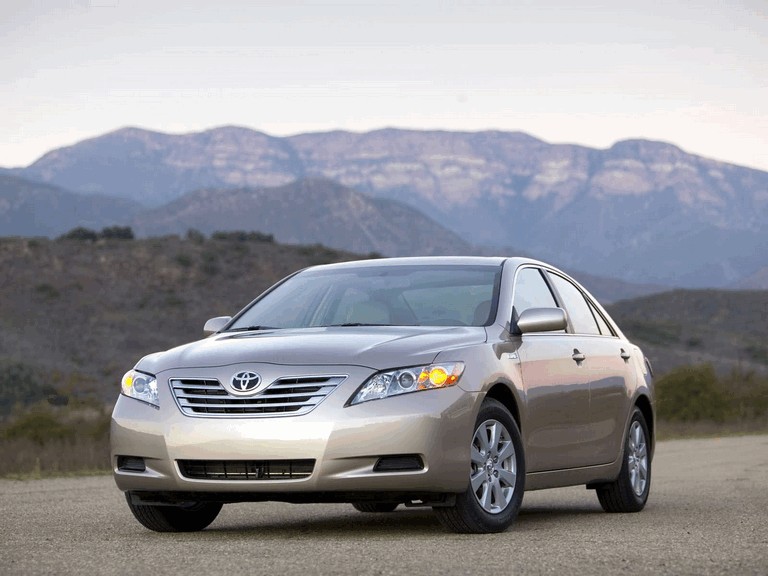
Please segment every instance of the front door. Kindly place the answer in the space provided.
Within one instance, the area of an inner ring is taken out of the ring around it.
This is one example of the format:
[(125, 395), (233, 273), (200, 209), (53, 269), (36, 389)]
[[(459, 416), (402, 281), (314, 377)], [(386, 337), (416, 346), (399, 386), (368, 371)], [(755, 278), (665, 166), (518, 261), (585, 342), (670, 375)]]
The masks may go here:
[[(535, 472), (583, 466), (590, 458), (585, 442), (589, 434), (589, 379), (588, 370), (581, 358), (581, 339), (577, 336), (562, 332), (528, 333), (520, 336), (521, 342), (517, 351), (525, 394), (526, 412), (526, 425), (522, 431), (528, 471)], [(527, 308), (554, 307), (558, 305), (540, 269), (535, 267), (525, 267), (518, 272), (514, 290), (514, 313), (517, 317)]]

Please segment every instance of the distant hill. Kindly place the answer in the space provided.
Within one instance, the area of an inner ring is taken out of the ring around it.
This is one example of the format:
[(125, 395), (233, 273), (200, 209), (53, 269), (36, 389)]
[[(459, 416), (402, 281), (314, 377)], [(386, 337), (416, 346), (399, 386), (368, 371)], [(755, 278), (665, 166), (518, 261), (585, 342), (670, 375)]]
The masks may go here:
[(189, 193), (166, 205), (137, 216), (132, 226), (141, 236), (162, 233), (183, 233), (192, 228), (208, 233), (219, 230), (257, 230), (271, 234), (281, 243), (296, 244), (321, 243), (332, 248), (364, 254), (375, 252), (391, 256), (418, 255), (464, 255), (473, 253), (473, 248), (453, 232), (413, 208), (399, 202), (365, 195), (326, 179), (317, 178), (303, 180), (275, 188), (244, 188), (232, 190), (202, 190)]
[(737, 289), (750, 290), (763, 290), (768, 289), (768, 265), (758, 270), (747, 277), (740, 280), (730, 287)]
[(157, 207), (195, 189), (237, 189), (281, 186), (305, 177), (321, 176), (368, 194), (409, 204), (438, 222), (445, 223), (467, 243), (510, 246), (566, 267), (633, 282), (696, 287), (722, 287), (735, 285), (768, 265), (768, 173), (691, 155), (670, 144), (640, 140), (621, 141), (605, 151), (574, 145), (552, 145), (522, 133), (488, 131), (475, 133), (384, 129), (361, 134), (339, 131), (278, 138), (245, 128), (226, 127), (175, 136), (130, 127), (50, 152), (31, 165), (13, 173), (80, 192), (112, 194)]
[(131, 200), (99, 195), (87, 195), (74, 193), (52, 186), (27, 180), (7, 174), (0, 173), (0, 236), (57, 236), (77, 226), (84, 226), (97, 229), (124, 222), (142, 209), (141, 205)]
[(737, 366), (768, 372), (768, 291), (677, 290), (615, 303), (607, 307), (609, 312), (626, 334), (640, 344), (659, 370), (664, 371), (681, 364), (711, 363), (721, 370), (728, 370)]
[(71, 386), (78, 390), (100, 390), (105, 399), (114, 399), (119, 391), (119, 378), (143, 355), (201, 338), (203, 324), (210, 317), (235, 313), (276, 281), (297, 270), (313, 264), (354, 259), (358, 256), (318, 246), (286, 246), (262, 240), (221, 240), (205, 239), (193, 234), (190, 239), (171, 237), (136, 240), (109, 240), (89, 241), (6, 238), (0, 240), (0, 363), (15, 361), (31, 366), (56, 386)]

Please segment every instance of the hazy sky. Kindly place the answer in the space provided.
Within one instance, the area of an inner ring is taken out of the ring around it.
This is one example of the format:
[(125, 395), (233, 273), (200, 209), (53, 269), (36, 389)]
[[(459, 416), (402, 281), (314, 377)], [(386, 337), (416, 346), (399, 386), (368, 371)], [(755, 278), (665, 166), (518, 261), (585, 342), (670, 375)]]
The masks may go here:
[(669, 141), (692, 153), (768, 170), (768, 0), (618, 0), (593, 2), (538, 0), (331, 1), (61, 0), (2, 0), (0, 7), (0, 166), (26, 165), (50, 149), (128, 125), (169, 132), (195, 131), (225, 124), (243, 125), (277, 135), (336, 129), (365, 130), (384, 127), (521, 130), (554, 143), (569, 142), (605, 148), (626, 137)]

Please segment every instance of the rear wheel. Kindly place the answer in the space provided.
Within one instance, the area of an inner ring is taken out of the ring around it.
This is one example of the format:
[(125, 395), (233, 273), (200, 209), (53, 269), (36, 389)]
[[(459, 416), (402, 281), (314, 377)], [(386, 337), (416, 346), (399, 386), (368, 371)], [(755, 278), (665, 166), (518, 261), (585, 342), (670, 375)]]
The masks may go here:
[(624, 450), (624, 456), (620, 473), (617, 479), (612, 483), (599, 486), (596, 490), (599, 501), (603, 509), (607, 512), (616, 513), (637, 512), (643, 509), (649, 494), (651, 479), (651, 464), (648, 428), (644, 416), (639, 409), (635, 408), (626, 436)]
[(519, 430), (509, 411), (500, 403), (492, 399), (486, 399), (483, 403), (477, 418), (470, 448), (469, 485), (465, 492), (457, 495), (455, 506), (434, 508), (437, 517), (445, 527), (452, 531), (462, 533), (487, 533), (504, 531), (515, 519), (521, 505), (524, 491), (525, 465), (521, 438)]
[(368, 513), (386, 513), (393, 512), (398, 507), (399, 503), (381, 502), (353, 502), (352, 504), (355, 509), (361, 512)]
[(132, 503), (130, 494), (126, 492), (126, 498), (129, 507), (135, 518), (145, 527), (156, 532), (188, 532), (199, 531), (205, 528), (213, 522), (222, 508), (222, 504), (213, 502), (191, 502), (178, 505), (148, 505)]

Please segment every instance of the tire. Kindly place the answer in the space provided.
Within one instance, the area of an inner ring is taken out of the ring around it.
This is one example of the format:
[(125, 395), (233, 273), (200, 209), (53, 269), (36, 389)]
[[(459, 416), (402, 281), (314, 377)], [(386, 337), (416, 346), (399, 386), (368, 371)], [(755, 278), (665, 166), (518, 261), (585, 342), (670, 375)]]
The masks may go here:
[(126, 498), (129, 507), (134, 516), (144, 527), (157, 532), (192, 532), (202, 530), (213, 522), (222, 508), (222, 504), (213, 502), (192, 502), (179, 505), (141, 505), (132, 503), (130, 494), (126, 492)]
[(476, 421), (470, 447), (469, 484), (466, 491), (457, 495), (454, 506), (433, 508), (439, 521), (450, 531), (460, 533), (491, 533), (505, 531), (516, 518), (523, 499), (525, 476), (525, 461), (520, 433), (516, 423), (507, 409), (498, 401), (486, 398), (481, 406)]
[(398, 507), (399, 503), (381, 502), (353, 502), (352, 504), (355, 509), (361, 512), (368, 513), (389, 513), (394, 511)]
[(645, 419), (641, 411), (635, 407), (627, 432), (625, 440), (622, 466), (618, 477), (614, 482), (597, 487), (596, 493), (603, 510), (610, 513), (625, 513), (638, 512), (644, 508), (649, 494), (651, 482), (651, 462), (649, 444), (650, 437)]

